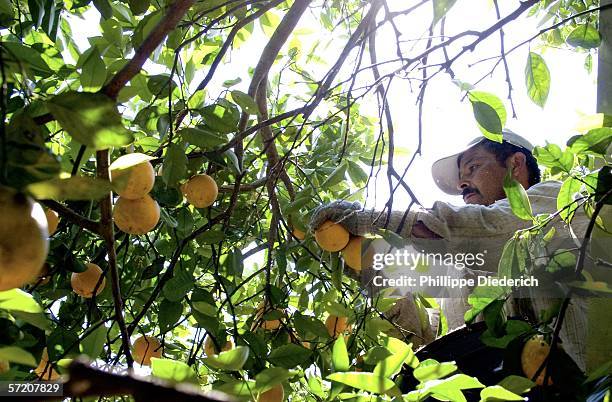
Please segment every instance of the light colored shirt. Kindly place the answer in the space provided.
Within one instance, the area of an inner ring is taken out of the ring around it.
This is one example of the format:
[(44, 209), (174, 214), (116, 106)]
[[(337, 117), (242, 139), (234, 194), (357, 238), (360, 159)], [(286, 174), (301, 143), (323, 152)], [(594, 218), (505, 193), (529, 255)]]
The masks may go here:
[[(404, 212), (396, 211), (392, 212), (387, 228), (397, 232), (403, 237), (418, 243), (419, 239), (411, 238), (412, 226), (419, 221), (432, 231), (443, 238), (447, 252), (464, 253), (468, 251), (481, 251), (487, 248), (487, 264), (482, 271), (497, 272), (497, 265), (505, 243), (519, 230), (531, 227), (533, 222), (518, 218), (513, 214), (507, 199), (502, 199), (489, 206), (477, 205), (456, 206), (443, 202), (437, 202), (429, 209), (418, 208), (410, 210), (406, 216)], [(584, 299), (574, 296), (568, 309), (560, 335), (564, 349), (583, 371), (585, 368), (585, 344), (587, 323)], [(534, 214), (554, 214), (557, 210), (557, 197), (562, 183), (557, 181), (545, 181), (532, 186), (526, 191)], [(555, 226), (555, 235), (549, 245), (553, 249), (569, 239), (575, 239), (579, 246), (589, 221), (581, 207), (576, 211), (570, 227), (557, 215), (546, 228)], [(449, 324), (449, 330), (463, 325), (464, 314), (470, 307), (467, 302), (468, 289), (462, 299), (441, 299), (441, 305)], [(553, 301), (539, 298), (531, 299), (535, 313), (552, 305)], [(452, 269), (456, 275), (474, 275), (473, 271), (467, 269), (461, 270)], [(514, 312), (511, 302), (506, 310), (510, 315)], [(401, 220), (405, 220), (403, 226), (399, 229)]]

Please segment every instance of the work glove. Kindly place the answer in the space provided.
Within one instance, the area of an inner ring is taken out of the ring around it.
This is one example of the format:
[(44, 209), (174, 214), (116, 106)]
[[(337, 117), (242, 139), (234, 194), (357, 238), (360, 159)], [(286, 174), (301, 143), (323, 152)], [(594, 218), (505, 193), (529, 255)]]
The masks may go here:
[(364, 210), (359, 202), (352, 202), (339, 200), (318, 207), (312, 215), (309, 226), (311, 231), (314, 231), (326, 221), (329, 220), (340, 224), (348, 231), (352, 234), (361, 236), (373, 232), (375, 228), (374, 222), (378, 214), (372, 210)]

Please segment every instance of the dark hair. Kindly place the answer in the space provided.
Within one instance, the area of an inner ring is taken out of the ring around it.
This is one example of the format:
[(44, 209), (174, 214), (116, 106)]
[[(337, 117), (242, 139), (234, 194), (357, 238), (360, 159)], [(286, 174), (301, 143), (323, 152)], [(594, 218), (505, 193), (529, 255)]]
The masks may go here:
[(528, 180), (529, 186), (539, 183), (541, 180), (541, 173), (536, 160), (532, 153), (526, 149), (504, 141), (500, 143), (486, 139), (477, 146), (481, 146), (488, 151), (494, 154), (498, 162), (505, 167), (505, 163), (508, 157), (517, 152), (524, 154), (526, 158), (526, 165), (528, 170), (529, 176)]

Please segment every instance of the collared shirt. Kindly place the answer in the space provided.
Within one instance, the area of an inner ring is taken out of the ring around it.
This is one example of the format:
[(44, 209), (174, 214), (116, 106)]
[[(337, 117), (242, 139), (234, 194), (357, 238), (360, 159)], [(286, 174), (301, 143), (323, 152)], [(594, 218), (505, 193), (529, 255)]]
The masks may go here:
[[(406, 214), (397, 210), (392, 213), (387, 228), (395, 231), (405, 238), (418, 242), (420, 240), (411, 237), (412, 228), (415, 223), (420, 221), (430, 230), (444, 239), (446, 250), (452, 252), (481, 251), (486, 248), (488, 252), (488, 265), (480, 269), (491, 272), (497, 272), (497, 264), (505, 243), (519, 230), (531, 227), (534, 223), (519, 218), (513, 214), (508, 199), (502, 199), (489, 206), (477, 205), (456, 206), (443, 202), (437, 202), (429, 209), (418, 208), (411, 210)], [(568, 309), (560, 335), (564, 349), (583, 371), (585, 368), (587, 317), (585, 300), (574, 296)], [(533, 215), (543, 214), (552, 215), (557, 211), (557, 199), (562, 183), (557, 181), (545, 181), (532, 186), (526, 191), (533, 211)], [(547, 227), (555, 227), (555, 236), (548, 247), (554, 249), (570, 239), (579, 244), (583, 237), (589, 221), (582, 208), (578, 208), (570, 225), (566, 224), (557, 214)], [(441, 305), (449, 323), (450, 330), (463, 324), (464, 313), (471, 307), (467, 304), (467, 293), (462, 300), (442, 300)], [(540, 298), (532, 298), (531, 302), (536, 315), (541, 310), (551, 307), (554, 301)], [(474, 275), (473, 271), (464, 268), (463, 275)], [(514, 309), (512, 305), (508, 305), (507, 313), (513, 313)]]

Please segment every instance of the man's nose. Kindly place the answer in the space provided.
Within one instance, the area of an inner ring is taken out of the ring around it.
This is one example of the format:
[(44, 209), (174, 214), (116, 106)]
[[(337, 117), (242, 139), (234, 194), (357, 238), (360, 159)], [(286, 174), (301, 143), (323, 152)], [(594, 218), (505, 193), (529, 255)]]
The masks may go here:
[(457, 189), (461, 191), (466, 188), (469, 187), (469, 182), (467, 179), (463, 178), (460, 175), (459, 180), (457, 185)]

